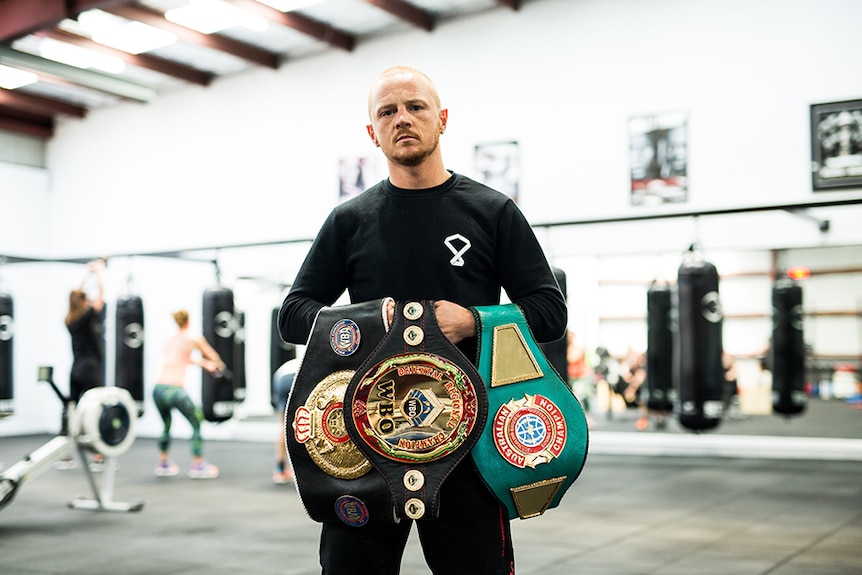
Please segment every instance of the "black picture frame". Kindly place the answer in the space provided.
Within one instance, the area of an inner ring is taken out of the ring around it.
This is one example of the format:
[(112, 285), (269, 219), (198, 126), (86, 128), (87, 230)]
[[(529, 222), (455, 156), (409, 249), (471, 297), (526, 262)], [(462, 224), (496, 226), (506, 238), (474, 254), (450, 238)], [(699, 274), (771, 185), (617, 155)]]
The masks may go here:
[(675, 110), (662, 113), (635, 116), (628, 118), (628, 124), (630, 143), (630, 200), (632, 206), (650, 206), (672, 203), (685, 203), (688, 199), (688, 112), (684, 110)]
[(835, 102), (811, 104), (812, 186), (814, 191), (828, 191), (862, 187), (862, 99)]
[(500, 142), (482, 143), (474, 145), (474, 169), (476, 173), (476, 179), (482, 183), (510, 197), (514, 202), (518, 204), (520, 185), (520, 147), (518, 141), (502, 141)]

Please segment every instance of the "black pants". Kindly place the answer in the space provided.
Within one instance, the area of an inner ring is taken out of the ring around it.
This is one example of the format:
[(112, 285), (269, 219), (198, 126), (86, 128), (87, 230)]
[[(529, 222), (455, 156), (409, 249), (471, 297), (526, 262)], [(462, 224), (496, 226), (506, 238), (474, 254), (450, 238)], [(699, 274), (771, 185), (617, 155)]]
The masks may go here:
[[(419, 537), (427, 564), (435, 575), (513, 575), (514, 562), (509, 520), (506, 511), (484, 484), (476, 471), (471, 459), (467, 456), (446, 480), (440, 494), (440, 515), (438, 519), (416, 521)], [(358, 528), (335, 522), (323, 524), (320, 543), (320, 560), (324, 575), (395, 575), (399, 573), (402, 556), (413, 521), (404, 519), (399, 524), (371, 523)]]
[(92, 388), (104, 386), (103, 365), (101, 361), (96, 358), (86, 357), (74, 361), (71, 369), (70, 378), (70, 390), (69, 394), (70, 398), (73, 402), (77, 403), (85, 392)]

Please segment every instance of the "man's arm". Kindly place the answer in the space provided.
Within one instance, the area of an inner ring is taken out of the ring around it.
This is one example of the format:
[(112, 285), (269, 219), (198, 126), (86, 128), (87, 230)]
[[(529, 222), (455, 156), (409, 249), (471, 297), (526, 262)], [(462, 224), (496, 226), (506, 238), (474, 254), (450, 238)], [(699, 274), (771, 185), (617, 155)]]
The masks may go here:
[(498, 233), (501, 240), (498, 262), (502, 285), (511, 301), (522, 309), (532, 332), (537, 342), (543, 343), (557, 340), (564, 336), (567, 328), (567, 305), (553, 272), (531, 227), (523, 215), (511, 201), (498, 222)]
[(339, 238), (335, 215), (333, 211), (323, 224), (295, 278), (291, 289), (282, 304), (277, 320), (280, 335), (285, 342), (302, 345), (306, 344), (316, 317), (320, 309), (335, 302), (347, 287), (342, 264), (344, 257), (342, 252), (343, 243)]

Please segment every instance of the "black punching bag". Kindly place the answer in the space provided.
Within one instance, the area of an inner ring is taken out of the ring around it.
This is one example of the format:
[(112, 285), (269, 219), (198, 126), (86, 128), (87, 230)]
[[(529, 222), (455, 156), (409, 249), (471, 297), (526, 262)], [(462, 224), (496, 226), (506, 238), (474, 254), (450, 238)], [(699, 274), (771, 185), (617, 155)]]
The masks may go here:
[(671, 288), (668, 284), (654, 282), (647, 291), (647, 350), (646, 363), (647, 405), (649, 410), (659, 412), (671, 412), (674, 404), (673, 365), (673, 344), (674, 328), (671, 316), (673, 312)]
[(234, 394), (232, 378), (234, 355), (234, 338), (236, 321), (234, 315), (234, 303), (232, 290), (219, 287), (206, 290), (203, 297), (203, 335), (219, 355), (227, 367), (223, 372), (212, 374), (204, 370), (202, 377), (202, 406), (205, 419), (212, 422), (221, 422), (232, 418), (234, 406)]
[(690, 257), (682, 263), (678, 271), (678, 325), (675, 366), (679, 372), (675, 379), (678, 386), (676, 404), (679, 422), (682, 426), (695, 431), (711, 429), (720, 424), (723, 412), (722, 394), (724, 377), (722, 358), (722, 326), (723, 316), (719, 296), (719, 280), (715, 266), (696, 257)]
[(802, 289), (796, 282), (788, 278), (778, 279), (772, 290), (773, 321), (771, 353), (772, 377), (772, 403), (773, 411), (785, 415), (795, 415), (801, 413), (807, 405), (807, 397), (804, 390), (805, 354), (803, 327)]
[(278, 318), (279, 308), (272, 309), (271, 324), (270, 370), (271, 404), (273, 408), (277, 407), (278, 402), (276, 397), (273, 378), (275, 373), (282, 364), (288, 361), (296, 358), (296, 349), (295, 345), (284, 341), (281, 337), (278, 326)]
[[(566, 333), (560, 339), (550, 342), (538, 344), (541, 349), (552, 366), (566, 383), (568, 380), (568, 366), (567, 351), (568, 339)], [(566, 275), (564, 271), (558, 268), (553, 268), (553, 272), (564, 299), (567, 300), (567, 294)]]
[(241, 402), (245, 400), (246, 396), (245, 346), (245, 313), (241, 311), (235, 311), (236, 324), (234, 338), (234, 357), (232, 373), (233, 377), (233, 382), (234, 398), (236, 402)]
[(0, 292), (0, 418), (13, 415), (14, 411), (13, 365), (13, 345), (14, 327), (13, 298), (8, 294)]
[(116, 338), (115, 385), (127, 390), (136, 404), (138, 417), (143, 414), (144, 398), (144, 315), (141, 297), (134, 295), (119, 298), (117, 302), (115, 334)]

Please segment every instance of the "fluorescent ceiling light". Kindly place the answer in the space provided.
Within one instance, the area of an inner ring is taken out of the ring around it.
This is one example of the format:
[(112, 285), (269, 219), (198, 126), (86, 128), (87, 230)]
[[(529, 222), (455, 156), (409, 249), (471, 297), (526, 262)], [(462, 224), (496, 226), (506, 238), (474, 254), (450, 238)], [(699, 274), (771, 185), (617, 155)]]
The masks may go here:
[(77, 18), (77, 22), (89, 36), (110, 31), (119, 27), (128, 22), (126, 19), (97, 9), (91, 9), (80, 13)]
[(132, 54), (139, 54), (176, 43), (177, 39), (176, 35), (156, 28), (140, 22), (129, 22), (112, 30), (93, 35), (91, 40)]
[(41, 38), (39, 44), (39, 52), (42, 57), (62, 63), (84, 69), (96, 69), (115, 74), (123, 73), (125, 66), (122, 60), (118, 58), (49, 38)]
[(10, 67), (0, 64), (0, 88), (11, 90), (37, 82), (40, 78), (35, 73)]
[(130, 21), (96, 9), (82, 12), (78, 18), (78, 22), (90, 38), (95, 42), (133, 54), (138, 54), (176, 43), (178, 38), (171, 33), (137, 21)]
[(324, 0), (257, 0), (260, 2), (283, 12), (286, 12), (299, 9), (316, 4), (320, 3)]
[(166, 19), (177, 24), (208, 34), (236, 26), (242, 26), (255, 31), (265, 31), (269, 25), (266, 19), (242, 10), (221, 0), (190, 0), (188, 5), (165, 12)]

